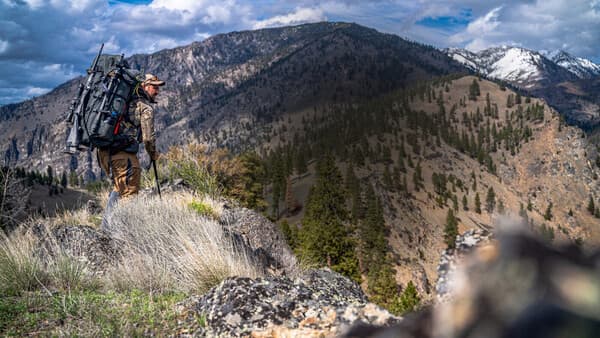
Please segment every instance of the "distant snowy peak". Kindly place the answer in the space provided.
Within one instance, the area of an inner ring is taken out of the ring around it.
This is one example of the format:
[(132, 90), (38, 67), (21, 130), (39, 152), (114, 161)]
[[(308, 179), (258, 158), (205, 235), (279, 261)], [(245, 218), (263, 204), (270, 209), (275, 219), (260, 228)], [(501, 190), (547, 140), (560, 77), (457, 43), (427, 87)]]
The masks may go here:
[(584, 78), (585, 79), (594, 77), (600, 75), (600, 66), (587, 59), (572, 56), (566, 52), (561, 50), (548, 55), (553, 62), (566, 69), (580, 78)]
[(476, 53), (461, 49), (455, 48), (447, 49), (446, 53), (455, 60), (463, 64), (469, 68), (486, 76), (514, 83), (523, 87), (531, 87), (545, 78), (546, 74), (545, 70), (547, 67), (544, 62), (550, 62), (539, 53), (522, 48), (502, 46), (487, 49)]
[(542, 56), (534, 52), (519, 48), (511, 48), (509, 49), (502, 49), (492, 52), (491, 56), (495, 59), (489, 70), (488, 76), (513, 82), (525, 84), (526, 87), (531, 86), (531, 82), (541, 81), (544, 77)]
[(459, 63), (462, 64), (473, 71), (477, 73), (483, 74), (487, 74), (486, 66), (484, 61), (476, 54), (465, 49), (455, 48), (449, 48), (445, 50), (446, 54)]
[(566, 53), (555, 53), (551, 55), (541, 53), (518, 47), (501, 46), (486, 49), (476, 53), (456, 48), (445, 49), (446, 53), (455, 60), (463, 64), (469, 68), (485, 76), (505, 81), (524, 88), (530, 88), (551, 82), (555, 83), (585, 77), (599, 75), (598, 66), (587, 60), (572, 57)]

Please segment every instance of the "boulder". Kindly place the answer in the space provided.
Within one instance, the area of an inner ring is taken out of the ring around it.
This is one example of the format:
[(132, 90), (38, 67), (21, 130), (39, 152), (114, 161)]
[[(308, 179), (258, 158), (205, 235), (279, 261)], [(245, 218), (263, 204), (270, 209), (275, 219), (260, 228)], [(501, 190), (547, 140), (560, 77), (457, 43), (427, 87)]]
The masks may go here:
[[(345, 277), (328, 269), (309, 270), (293, 280), (283, 276), (253, 279), (236, 277), (227, 279), (204, 295), (189, 298), (178, 305), (178, 310), (181, 315), (179, 334), (186, 333), (192, 336), (204, 335), (213, 336), (230, 336), (275, 337), (279, 336), (300, 337), (331, 337), (341, 334), (352, 326), (360, 323), (371, 324), (379, 326), (396, 323), (401, 319), (368, 302), (359, 285)], [(198, 324), (198, 318), (202, 318), (203, 326)]]
[(44, 224), (36, 224), (29, 231), (38, 239), (39, 243), (37, 247), (36, 254), (44, 261), (48, 261), (47, 256), (65, 255), (82, 263), (91, 274), (100, 275), (104, 273), (106, 269), (113, 265), (116, 259), (120, 259), (121, 255), (120, 246), (118, 241), (109, 236), (109, 234), (95, 229), (88, 226), (60, 226), (49, 229)]
[(224, 229), (230, 233), (236, 242), (249, 249), (249, 254), (260, 262), (265, 266), (269, 275), (278, 275), (295, 276), (298, 272), (298, 263), (296, 258), (286, 241), (278, 225), (272, 222), (262, 215), (252, 210), (238, 206), (232, 202), (224, 201), (222, 214), (219, 221), (223, 225)]

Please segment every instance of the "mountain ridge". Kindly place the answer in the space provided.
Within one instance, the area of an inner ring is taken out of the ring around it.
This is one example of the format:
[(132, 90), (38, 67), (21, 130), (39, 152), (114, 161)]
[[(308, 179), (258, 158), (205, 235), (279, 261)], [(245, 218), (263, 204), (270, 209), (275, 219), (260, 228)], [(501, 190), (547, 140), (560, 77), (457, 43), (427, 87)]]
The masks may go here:
[[(355, 25), (320, 24), (304, 26), (324, 33), (315, 39), (314, 35), (296, 35), (299, 29), (292, 27), (219, 36), (207, 43), (133, 58), (131, 62), (168, 81), (159, 99), (156, 123), (161, 151), (172, 145), (196, 142), (215, 148), (226, 147), (235, 152), (251, 149), (268, 159), (265, 194), (271, 198), (272, 216), (279, 220), (286, 211), (278, 207), (284, 199), (278, 192), (287, 191), (285, 178), (290, 177), (291, 193), (301, 203), (306, 203), (314, 177), (314, 165), (305, 163), (309, 169), (294, 171), (300, 156), (307, 162), (328, 151), (335, 153), (342, 173), (354, 164), (354, 172), (363, 189), (372, 187), (383, 208), (385, 235), (397, 272), (394, 278), (403, 284), (413, 280), (421, 294), (430, 294), (441, 250), (446, 246), (443, 226), (451, 209), (457, 219), (459, 232), (477, 228), (491, 228), (502, 214), (519, 215), (524, 212), (532, 229), (551, 233), (562, 241), (584, 241), (594, 246), (600, 237), (594, 227), (598, 221), (581, 206), (591, 197), (596, 198), (600, 193), (593, 177), (597, 169), (588, 163), (597, 153), (577, 127), (566, 126), (547, 102), (475, 76), (462, 76), (467, 70), (436, 49)], [(64, 143), (64, 125), (43, 125), (43, 120), (58, 121), (76, 85), (74, 80), (50, 96), (30, 102), (16, 111), (38, 120), (34, 133), (23, 124), (3, 124), (0, 128), (14, 134), (3, 143), (6, 157), (23, 165), (44, 170), (48, 164), (59, 170), (93, 173), (97, 169), (92, 152), (74, 157), (58, 157)], [(263, 34), (292, 34), (296, 40), (293, 44), (274, 41)], [(199, 83), (186, 84), (195, 70), (202, 67), (215, 71), (198, 74)], [(269, 45), (262, 54), (251, 49), (239, 50), (238, 45), (247, 45), (258, 50)], [(303, 214), (289, 216), (290, 224), (297, 225)], [(547, 207), (555, 214), (545, 220)]]
[(562, 114), (568, 123), (577, 125), (585, 130), (594, 131), (600, 123), (600, 98), (595, 84), (600, 78), (600, 66), (586, 59), (574, 57), (563, 51), (552, 53), (539, 52), (519, 47), (502, 46), (489, 48), (476, 53), (458, 48), (449, 48), (444, 50), (448, 55), (473, 71), (491, 79), (502, 81), (530, 94), (535, 96), (544, 98), (549, 104)]

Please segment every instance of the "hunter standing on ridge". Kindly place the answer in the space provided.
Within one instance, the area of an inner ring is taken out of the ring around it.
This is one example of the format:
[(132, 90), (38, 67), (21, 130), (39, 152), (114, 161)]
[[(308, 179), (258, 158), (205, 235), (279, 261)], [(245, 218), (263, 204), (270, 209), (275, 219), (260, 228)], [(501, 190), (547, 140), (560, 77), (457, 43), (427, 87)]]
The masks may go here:
[(138, 193), (140, 187), (141, 171), (140, 163), (137, 156), (140, 141), (144, 141), (144, 146), (152, 161), (157, 160), (158, 156), (155, 143), (154, 112), (152, 104), (156, 103), (155, 99), (159, 92), (159, 87), (166, 83), (153, 74), (146, 74), (145, 79), (135, 91), (133, 98), (130, 102), (128, 112), (119, 122), (119, 132), (114, 143), (109, 148), (98, 149), (98, 156), (101, 167), (114, 184), (114, 188), (110, 193), (102, 223), (102, 228), (107, 229), (107, 222), (106, 217), (111, 211), (120, 196), (125, 198)]

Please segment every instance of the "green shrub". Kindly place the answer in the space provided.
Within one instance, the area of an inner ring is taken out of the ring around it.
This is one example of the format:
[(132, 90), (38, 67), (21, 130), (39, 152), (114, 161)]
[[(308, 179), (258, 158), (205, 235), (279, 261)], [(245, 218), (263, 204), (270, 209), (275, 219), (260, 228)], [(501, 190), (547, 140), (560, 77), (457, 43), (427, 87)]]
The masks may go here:
[(395, 298), (392, 305), (390, 307), (390, 311), (395, 314), (403, 314), (407, 313), (412, 312), (418, 309), (420, 304), (421, 300), (418, 294), (415, 286), (411, 280), (409, 282), (399, 297)]
[(90, 182), (85, 185), (85, 189), (91, 193), (96, 194), (100, 193), (102, 190), (107, 189), (110, 187), (110, 182), (106, 181), (94, 181)]
[(63, 336), (100, 337), (121, 337), (166, 336), (172, 335), (177, 330), (178, 314), (174, 305), (186, 298), (186, 294), (176, 292), (155, 294), (133, 290), (122, 293), (108, 292), (104, 293), (75, 291), (71, 292), (58, 292), (51, 295), (44, 293), (32, 293), (19, 297), (0, 297), (0, 336), (27, 336), (31, 335), (53, 337)]
[(211, 206), (207, 204), (202, 201), (198, 201), (194, 200), (188, 204), (188, 207), (196, 212), (201, 215), (215, 219), (219, 218), (217, 214)]

